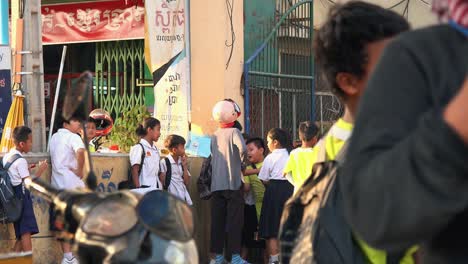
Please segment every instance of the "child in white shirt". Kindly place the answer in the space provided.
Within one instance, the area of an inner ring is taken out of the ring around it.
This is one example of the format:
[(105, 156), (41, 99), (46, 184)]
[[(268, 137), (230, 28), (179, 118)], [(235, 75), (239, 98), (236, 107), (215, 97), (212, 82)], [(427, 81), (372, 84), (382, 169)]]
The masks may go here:
[[(25, 126), (18, 126), (13, 131), (13, 136), (15, 147), (10, 150), (3, 158), (2, 166), (6, 169), (5, 164), (8, 168), (8, 172), (16, 197), (21, 198), (23, 202), (22, 212), (20, 218), (14, 222), (14, 226), (16, 237), (16, 242), (14, 248), (14, 252), (28, 251), (32, 251), (32, 245), (31, 236), (39, 232), (33, 208), (32, 201), (29, 190), (25, 189), (23, 183), (27, 181), (31, 181), (31, 174), (29, 170), (28, 162), (23, 158), (23, 154), (29, 152), (32, 147), (32, 132), (30, 128)], [(43, 172), (47, 169), (48, 165), (46, 160), (38, 163), (38, 168), (35, 174), (35, 177), (40, 177)]]
[(279, 259), (279, 252), (278, 235), (280, 222), (284, 204), (293, 194), (293, 187), (283, 175), (283, 172), (289, 156), (288, 148), (290, 145), (289, 137), (286, 131), (279, 128), (274, 128), (269, 131), (267, 138), (267, 145), (271, 152), (265, 159), (259, 173), (259, 179), (265, 183), (266, 187), (261, 213), (259, 232), (259, 236), (267, 240), (267, 249), (270, 255), (269, 263), (278, 263)]
[[(169, 150), (170, 154), (165, 158), (160, 161), (160, 171), (161, 169), (160, 180), (164, 187), (164, 189), (178, 197), (183, 200), (187, 202), (187, 204), (192, 205), (192, 201), (187, 188), (190, 183), (190, 174), (187, 167), (187, 157), (185, 153), (185, 144), (186, 142), (184, 138), (178, 135), (169, 135), (166, 139), (164, 143), (165, 147)], [(170, 169), (170, 179), (168, 176), (168, 170), (167, 163), (170, 163), (171, 168)]]
[[(131, 148), (129, 156), (130, 156), (131, 170), (133, 183), (136, 188), (147, 188), (148, 190), (157, 189), (162, 190), (162, 185), (158, 177), (160, 156), (159, 151), (154, 142), (157, 142), (161, 134), (160, 129), (160, 122), (157, 118), (150, 117), (145, 120), (137, 129), (136, 133), (141, 137), (140, 142)], [(142, 160), (142, 155), (144, 151), (144, 160)]]

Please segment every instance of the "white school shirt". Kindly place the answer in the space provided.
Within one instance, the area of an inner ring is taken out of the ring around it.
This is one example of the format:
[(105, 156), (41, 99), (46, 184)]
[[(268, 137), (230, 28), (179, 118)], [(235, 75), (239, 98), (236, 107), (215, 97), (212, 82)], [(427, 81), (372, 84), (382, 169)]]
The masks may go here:
[[(152, 189), (157, 189), (162, 190), (162, 185), (160, 181), (158, 176), (159, 172), (159, 168), (160, 156), (159, 151), (155, 145), (150, 145), (150, 143), (143, 138), (139, 141), (144, 147), (145, 152), (145, 156), (141, 172), (139, 176), (140, 186), (145, 185)], [(140, 165), (141, 162), (142, 150), (141, 146), (138, 144), (132, 147), (130, 151), (129, 155), (131, 166), (136, 164)]]
[(259, 179), (264, 181), (275, 180), (287, 180), (283, 175), (283, 171), (289, 157), (289, 153), (286, 149), (282, 148), (283, 149), (276, 149), (271, 152), (265, 159), (258, 175)]
[(50, 141), (50, 152), (52, 167), (52, 173), (51, 182), (54, 187), (61, 189), (72, 189), (85, 186), (84, 182), (73, 171), (77, 169), (78, 163), (77, 165), (76, 152), (80, 149), (85, 149), (84, 143), (79, 135), (72, 132), (67, 129), (61, 128), (52, 137)]
[[(188, 205), (192, 205), (192, 201), (183, 180), (183, 170), (182, 165), (181, 158), (179, 158), (177, 164), (171, 155), (167, 156), (171, 164), (171, 181), (169, 186), (168, 191), (186, 202)], [(160, 167), (162, 173), (167, 171), (165, 159), (160, 160)], [(190, 172), (188, 172), (189, 177), (191, 177)]]
[[(22, 183), (22, 179), (27, 177), (31, 175), (30, 174), (27, 161), (23, 158), (19, 158), (12, 164), (8, 170), (8, 174), (10, 178), (11, 182), (13, 186), (17, 186), (21, 184)], [(3, 166), (5, 166), (7, 162), (13, 155), (18, 154), (22, 157), (22, 153), (14, 148), (13, 148), (4, 156), (3, 161)]]

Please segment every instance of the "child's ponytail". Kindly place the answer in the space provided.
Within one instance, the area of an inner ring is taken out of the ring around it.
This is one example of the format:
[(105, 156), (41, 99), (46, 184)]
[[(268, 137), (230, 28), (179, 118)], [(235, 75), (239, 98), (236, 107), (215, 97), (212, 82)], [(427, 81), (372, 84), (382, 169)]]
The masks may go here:
[(158, 119), (151, 117), (149, 117), (144, 120), (142, 124), (139, 124), (136, 130), (136, 134), (140, 137), (143, 137), (147, 135), (147, 129), (150, 128), (152, 129), (153, 128), (158, 125), (160, 125), (160, 121)]
[(269, 137), (273, 140), (277, 140), (281, 146), (283, 148), (287, 149), (288, 153), (292, 151), (292, 146), (290, 137), (287, 131), (284, 130), (280, 128), (272, 128), (268, 133), (268, 137)]

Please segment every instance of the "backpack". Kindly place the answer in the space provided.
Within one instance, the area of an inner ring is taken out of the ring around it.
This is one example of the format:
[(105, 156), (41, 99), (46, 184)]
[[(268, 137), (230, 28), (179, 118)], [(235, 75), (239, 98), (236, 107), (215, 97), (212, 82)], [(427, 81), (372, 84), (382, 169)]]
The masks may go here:
[[(340, 189), (338, 173), (339, 167), (343, 162), (348, 143), (346, 141), (335, 160), (328, 160), (326, 156), (325, 143), (323, 138), (317, 145), (319, 150), (317, 163), (313, 167), (311, 175), (293, 197), (288, 200), (285, 204), (281, 221), (279, 236), (282, 263), (355, 264), (371, 263), (355, 240), (352, 230), (345, 218), (342, 193)], [(399, 263), (405, 252), (399, 252), (387, 253), (386, 263)]]
[(200, 199), (204, 200), (208, 200), (210, 199), (212, 194), (211, 191), (212, 165), (211, 167), (211, 154), (209, 157), (204, 160), (201, 169), (199, 178), (197, 180), (197, 187), (199, 194)]
[(327, 160), (324, 138), (317, 144), (319, 148), (318, 161), (314, 166), (311, 175), (293, 197), (286, 202), (281, 220), (279, 236), (282, 263), (325, 263), (329, 264), (342, 263), (366, 263), (366, 259), (353, 237), (352, 232), (344, 217), (342, 199), (337, 182), (337, 169), (342, 160), (347, 144), (343, 147), (335, 160)]
[[(125, 181), (123, 181), (118, 184), (118, 188), (119, 190), (126, 189), (133, 189), (136, 187), (133, 181), (132, 174), (132, 165), (130, 164), (127, 175), (127, 180)], [(145, 151), (144, 146), (140, 143), (137, 144), (140, 145), (142, 149), (141, 159), (140, 166), (138, 171), (138, 175), (142, 174), (141, 173), (144, 162), (145, 154), (146, 154)]]
[(0, 215), (0, 221), (5, 223), (11, 223), (17, 221), (21, 217), (23, 206), (23, 202), (22, 198), (18, 198), (15, 194), (8, 171), (8, 170), (15, 161), (23, 156), (16, 154), (12, 156), (3, 167), (3, 159), (0, 159)]
[[(172, 170), (171, 163), (169, 159), (170, 158), (165, 157), (164, 160), (165, 160), (166, 168), (166, 173), (165, 182), (163, 184), (163, 189), (167, 191), (171, 181), (172, 175)], [(183, 165), (181, 165), (182, 167), (182, 171), (184, 170)]]

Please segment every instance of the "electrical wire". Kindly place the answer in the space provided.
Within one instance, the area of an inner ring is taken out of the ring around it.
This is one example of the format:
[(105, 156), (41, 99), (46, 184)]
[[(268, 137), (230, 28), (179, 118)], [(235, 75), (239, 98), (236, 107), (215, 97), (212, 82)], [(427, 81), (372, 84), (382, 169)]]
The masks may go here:
[(409, 6), (410, 0), (407, 0), (407, 2), (404, 10), (402, 14), (407, 20), (409, 17)]
[[(392, 6), (387, 8), (388, 9), (392, 9), (402, 4), (406, 1), (409, 1), (407, 0), (401, 0), (401, 1), (397, 3)], [(327, 0), (328, 2), (332, 4), (336, 4), (337, 3), (333, 0)], [(422, 1), (424, 0), (419, 0)]]
[(404, 3), (405, 1), (409, 1), (407, 0), (401, 0), (401, 1), (386, 9), (392, 10), (390, 9), (392, 9), (397, 7)]
[(424, 0), (418, 0), (421, 2), (429, 6), (432, 6), (430, 3)]
[(236, 37), (234, 29), (233, 20), (233, 12), (234, 0), (226, 0), (226, 4), (228, 16), (230, 21), (231, 33), (231, 42), (229, 45), (227, 39), (225, 42), (225, 46), (231, 48), (230, 50), (230, 54), (226, 64), (226, 69), (228, 69), (230, 62), (232, 58)]

